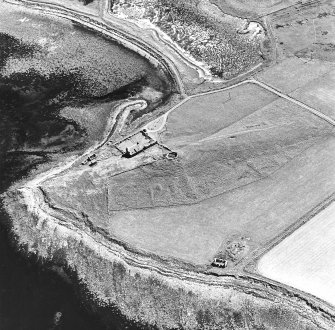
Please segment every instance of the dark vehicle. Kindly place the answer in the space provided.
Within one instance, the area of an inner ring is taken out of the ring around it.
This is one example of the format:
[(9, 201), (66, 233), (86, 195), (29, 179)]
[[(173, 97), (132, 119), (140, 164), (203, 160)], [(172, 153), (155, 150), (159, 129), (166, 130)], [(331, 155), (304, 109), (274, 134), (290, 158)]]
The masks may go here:
[(97, 160), (95, 159), (93, 160), (92, 160), (87, 164), (91, 167), (92, 167), (96, 165), (97, 164)]
[(96, 158), (97, 158), (96, 154), (93, 154), (90, 156), (81, 163), (82, 165), (86, 165), (88, 162), (90, 167), (92, 165), (89, 163), (95, 162), (96, 164)]

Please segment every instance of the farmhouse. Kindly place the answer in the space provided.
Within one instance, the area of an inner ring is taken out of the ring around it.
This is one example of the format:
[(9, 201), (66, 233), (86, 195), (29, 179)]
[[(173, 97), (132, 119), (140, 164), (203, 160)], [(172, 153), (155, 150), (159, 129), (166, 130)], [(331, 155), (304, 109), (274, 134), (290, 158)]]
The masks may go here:
[(225, 268), (227, 267), (228, 261), (224, 259), (220, 258), (214, 258), (214, 259), (211, 265), (214, 267)]
[(141, 131), (127, 138), (116, 144), (115, 145), (116, 148), (121, 152), (123, 157), (130, 158), (134, 156), (148, 148), (153, 145), (157, 143), (157, 142), (146, 133), (146, 129)]

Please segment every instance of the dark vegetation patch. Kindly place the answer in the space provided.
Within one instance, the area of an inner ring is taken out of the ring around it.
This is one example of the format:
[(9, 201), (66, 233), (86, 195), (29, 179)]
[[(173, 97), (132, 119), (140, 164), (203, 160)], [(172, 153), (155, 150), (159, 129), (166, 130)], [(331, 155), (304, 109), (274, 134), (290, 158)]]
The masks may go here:
[(297, 55), (295, 56), (334, 62), (335, 58), (333, 48), (335, 35), (333, 29), (334, 14), (335, 14), (334, 6), (327, 2), (313, 1), (309, 1), (305, 3), (299, 3), (292, 7), (288, 7), (280, 11), (272, 13), (269, 17), (274, 33), (279, 45), (278, 49), (282, 50), (282, 56), (288, 56)]
[[(298, 57), (312, 59), (318, 59), (331, 62), (335, 62), (335, 44), (333, 43), (316, 43), (311, 46), (300, 50), (294, 54)], [(327, 33), (321, 33), (324, 35), (328, 35), (328, 31)]]
[[(1, 191), (5, 190), (12, 180), (17, 180), (42, 163), (61, 154), (80, 150), (104, 133), (107, 119), (113, 110), (112, 102), (135, 96), (145, 86), (153, 86), (169, 95), (170, 86), (163, 73), (160, 77), (149, 63), (138, 55), (114, 43), (110, 40), (78, 26), (62, 30), (52, 22), (41, 19), (39, 31), (33, 25), (31, 33), (36, 33), (58, 47), (59, 51), (48, 53), (47, 48), (36, 43), (25, 42), (20, 39), (22, 32), (14, 27), (12, 36), (8, 33), (0, 33), (0, 69), (5, 71), (7, 61), (15, 59), (19, 61), (23, 60), (23, 70), (11, 71), (5, 75), (0, 75), (0, 113), (1, 117), (0, 128), (0, 149)], [(92, 111), (96, 112), (100, 124), (95, 126), (95, 132), (100, 131), (94, 136), (88, 135), (90, 122), (95, 121)], [(63, 117), (60, 111), (67, 107), (77, 111), (77, 115)], [(153, 111), (157, 104), (149, 104), (147, 112)], [(77, 35), (71, 44), (67, 37), (74, 38), (71, 30)], [(95, 49), (97, 53), (95, 58), (89, 49)], [(132, 115), (135, 119), (141, 116), (144, 112)], [(99, 105), (106, 110), (102, 111), (96, 110)], [(77, 120), (80, 115), (84, 116), (86, 120)], [(105, 53), (116, 59), (105, 58)], [(12, 30), (10, 25), (3, 30)], [(68, 58), (67, 62), (62, 65), (64, 58)], [(30, 70), (29, 58), (32, 59)], [(34, 21), (37, 17), (29, 17)]]
[(49, 264), (42, 264), (41, 260), (36, 256), (32, 256), (27, 260), (24, 249), (19, 251), (12, 246), (12, 239), (9, 234), (8, 230), (4, 228), (3, 223), (7, 217), (0, 208), (0, 217), (1, 221), (0, 232), (0, 259), (1, 263), (0, 282), (0, 328), (6, 330), (15, 329), (54, 329), (54, 316), (56, 312), (61, 312), (62, 316), (58, 325), (57, 329), (70, 330), (76, 329), (87, 330), (101, 330), (106, 329), (96, 315), (89, 309), (84, 309), (79, 297), (75, 294), (74, 289), (70, 284), (60, 280), (58, 275), (50, 269)]
[(28, 57), (32, 55), (35, 51), (37, 46), (26, 44), (15, 38), (14, 37), (4, 33), (0, 33), (0, 70), (2, 70), (7, 60), (10, 56), (24, 57)]
[[(74, 73), (60, 73), (51, 75), (47, 77), (41, 75), (35, 71), (31, 71), (0, 78), (0, 114), (1, 118), (0, 127), (1, 155), (0, 160), (1, 184), (2, 190), (21, 173), (31, 166), (36, 165), (45, 160), (49, 153), (67, 152), (84, 146), (85, 133), (76, 123), (57, 116), (60, 109), (68, 102), (75, 102), (76, 98), (80, 97), (76, 90), (80, 78)], [(58, 95), (58, 102), (50, 101)], [(21, 167), (21, 171), (16, 170)]]
[[(61, 52), (49, 53), (47, 49), (23, 40), (28, 36), (37, 36), (44, 37), (44, 33), (61, 48), (62, 38), (69, 39), (68, 27), (44, 17), (37, 20), (36, 16), (27, 14), (32, 25), (21, 27), (19, 21), (23, 13), (7, 15), (5, 11), (0, 13), (1, 31), (9, 31), (0, 35), (0, 193), (4, 192), (12, 182), (28, 175), (32, 169), (45, 162), (56, 159), (61, 153), (63, 158), (83, 148), (87, 142), (86, 132), (76, 121), (61, 117), (58, 112), (66, 106), (83, 107), (90, 105), (107, 104), (118, 97), (118, 93), (94, 93), (94, 89), (102, 86), (94, 85), (94, 76), (89, 79), (83, 73), (89, 64), (94, 65), (94, 55), (100, 54), (100, 48), (96, 47), (96, 53), (88, 51), (90, 58), (85, 57), (79, 44), (78, 68), (71, 68), (73, 54), (67, 55)], [(56, 329), (104, 329), (97, 317), (95, 306), (89, 309), (91, 313), (82, 309), (83, 305), (70, 285), (64, 284), (55, 273), (47, 270), (55, 264), (63, 266), (67, 255), (65, 249), (58, 249), (54, 254), (52, 264), (42, 264), (39, 258), (33, 256), (28, 264), (24, 256), (27, 251), (22, 247), (23, 254), (17, 254), (9, 245), (7, 240), (15, 241), (4, 228), (4, 224), (10, 225), (9, 217), (4, 213), (0, 199), (0, 262), (1, 266), (0, 279), (0, 329), (54, 329), (55, 312), (63, 313)], [(112, 86), (126, 86), (121, 97), (129, 97), (134, 92), (132, 83), (127, 83), (135, 76), (134, 71), (150, 76), (153, 81), (156, 73), (148, 63), (138, 56), (132, 58), (130, 51), (123, 48), (121, 60), (136, 66), (136, 69), (116, 64), (117, 70), (108, 69), (105, 75), (111, 78)], [(26, 70), (26, 67), (3, 74), (7, 62), (11, 59), (21, 60), (30, 58), (46, 65), (40, 64), (41, 72), (37, 66)], [(125, 327), (109, 309), (106, 325), (113, 329), (124, 329)], [(63, 54), (65, 65), (46, 73), (52, 61), (57, 62)], [(102, 48), (107, 48), (93, 33), (89, 37), (86, 31), (85, 38), (96, 38), (96, 44)], [(109, 50), (111, 56), (117, 56), (118, 50), (113, 53), (113, 43)], [(81, 33), (76, 33), (80, 43), (84, 39)], [(92, 47), (92, 42), (86, 42), (83, 46)], [(125, 79), (119, 79), (122, 74), (125, 70)], [(19, 212), (21, 216), (25, 210), (24, 206)], [(105, 63), (98, 62), (97, 69)], [(63, 47), (70, 52), (69, 48)]]
[(86, 5), (85, 6), (89, 4), (94, 2), (94, 0), (77, 0), (82, 3), (84, 4), (82, 5)]
[[(0, 152), (0, 191), (4, 191), (12, 181), (18, 178), (30, 169), (46, 160), (49, 153), (70, 151), (83, 145), (85, 133), (76, 123), (57, 117), (59, 109), (67, 103), (76, 101), (83, 97), (80, 92), (81, 79), (80, 74), (73, 72), (63, 72), (53, 73), (46, 77), (34, 70), (26, 72), (17, 72), (7, 76), (0, 76), (0, 141), (1, 145)], [(2, 69), (10, 57), (14, 58), (32, 56), (37, 48), (6, 34), (0, 34), (0, 60)], [(57, 97), (57, 102), (51, 101)]]
[[(210, 71), (216, 76), (227, 79), (237, 75), (245, 71), (253, 65), (257, 64), (261, 61), (260, 54), (260, 45), (259, 41), (251, 41), (249, 38), (237, 33), (238, 26), (235, 22), (211, 17), (198, 9), (195, 3), (187, 3), (183, 1), (160, 0), (154, 1), (148, 0), (144, 0), (136, 4), (145, 10), (144, 18), (149, 19), (184, 49), (190, 53), (197, 60), (206, 63), (209, 67)], [(132, 5), (131, 1), (121, 5), (125, 7)], [(120, 5), (118, 1), (113, 1), (113, 4)], [(116, 11), (117, 6), (112, 10)]]
[[(180, 44), (180, 46), (188, 51), (198, 60), (208, 64), (212, 73), (216, 76), (223, 78), (228, 78), (244, 71), (252, 64), (259, 62), (259, 45), (248, 41), (243, 36), (236, 34), (236, 27), (228, 23), (218, 22), (206, 16), (190, 6), (187, 5), (183, 2), (172, 2), (169, 0), (162, 0), (157, 2), (160, 8), (166, 9), (159, 12), (160, 18), (157, 24), (160, 28)], [(182, 31), (183, 37), (178, 39), (173, 27), (175, 21), (179, 21), (179, 26), (185, 27)], [(193, 32), (194, 22), (196, 22), (197, 30)], [(197, 43), (192, 42), (194, 37), (198, 39)]]

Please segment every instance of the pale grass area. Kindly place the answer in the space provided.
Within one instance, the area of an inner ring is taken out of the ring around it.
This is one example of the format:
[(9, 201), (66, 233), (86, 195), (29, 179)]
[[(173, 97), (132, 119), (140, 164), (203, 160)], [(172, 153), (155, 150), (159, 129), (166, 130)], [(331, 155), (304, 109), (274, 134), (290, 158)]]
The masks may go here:
[(335, 69), (335, 63), (321, 61), (319, 60), (308, 60), (295, 57), (291, 57), (257, 74), (256, 79), (269, 85), (286, 94), (294, 93), (297, 90), (303, 89), (307, 85), (312, 84), (316, 79), (319, 83), (323, 76)]
[(258, 268), (261, 274), (272, 279), (314, 295), (334, 305), (335, 305), (335, 201), (329, 206), (323, 210), (307, 223), (294, 232), (262, 257), (259, 263)]
[(298, 89), (291, 94), (291, 96), (312, 107), (332, 118), (335, 118), (335, 70), (333, 70), (310, 82), (301, 88)]

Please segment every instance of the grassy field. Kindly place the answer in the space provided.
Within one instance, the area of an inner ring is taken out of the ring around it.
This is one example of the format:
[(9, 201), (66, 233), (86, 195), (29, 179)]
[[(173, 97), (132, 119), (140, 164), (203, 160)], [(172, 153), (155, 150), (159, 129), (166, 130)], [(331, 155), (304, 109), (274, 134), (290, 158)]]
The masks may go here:
[[(84, 175), (70, 179), (66, 177), (51, 182), (45, 188), (52, 200), (59, 205), (80, 210), (97, 226), (131, 245), (163, 256), (179, 258), (185, 261), (197, 264), (209, 264), (214, 255), (225, 248), (231, 240), (244, 240), (246, 244), (246, 253), (250, 253), (262, 247), (335, 191), (335, 180), (333, 168), (335, 159), (335, 138), (322, 138), (314, 145), (268, 177), (247, 186), (195, 204), (155, 208), (131, 209), (115, 212), (107, 209), (106, 199), (108, 195), (102, 182), (108, 180), (107, 176), (100, 178), (100, 185), (97, 185), (97, 173)], [(142, 198), (142, 193), (133, 189), (130, 181), (128, 187), (134, 200)], [(114, 196), (119, 193), (110, 189), (108, 194)], [(110, 182), (114, 181), (116, 177), (110, 177)]]
[(334, 7), (334, 0), (321, 1), (309, 1), (273, 14), (269, 16), (269, 22), (271, 23), (273, 31), (277, 40), (277, 48), (282, 50), (285, 55), (295, 55), (299, 57), (311, 59), (320, 59), (334, 62), (335, 60), (333, 40), (334, 42), (335, 32), (333, 21)]
[(162, 134), (161, 139), (162, 142), (174, 148), (180, 148), (184, 145), (203, 139), (236, 122), (249, 115), (277, 99), (277, 96), (270, 92), (253, 84), (246, 84), (235, 88), (217, 93), (194, 98), (181, 106), (169, 115), (167, 123), (167, 130)]
[(294, 57), (290, 57), (268, 68), (256, 75), (257, 79), (277, 89), (286, 94), (290, 94), (296, 90), (303, 87), (308, 84), (313, 84), (313, 81), (323, 79), (322, 77), (331, 71), (335, 69), (335, 64), (318, 60), (305, 60)]
[(335, 99), (334, 95), (335, 87), (335, 63), (318, 60), (310, 60), (306, 61), (295, 57), (291, 57), (279, 63), (274, 65), (260, 73), (256, 77), (257, 79), (302, 102), (318, 110), (328, 116), (335, 119)]
[(294, 91), (291, 95), (295, 98), (317, 109), (330, 117), (335, 119), (335, 70), (333, 70), (321, 77), (312, 81), (305, 86)]
[[(290, 235), (263, 256), (260, 260), (258, 265), (258, 269), (261, 274), (272, 279), (302, 290), (320, 298), (333, 305), (335, 304), (335, 251), (334, 247), (335, 239), (335, 204), (334, 202), (318, 214), (311, 220)], [(334, 170), (333, 172), (333, 181), (335, 182)]]
[(268, 178), (256, 182), (245, 187), (191, 206), (185, 206), (116, 212), (111, 213), (111, 221), (103, 226), (133, 245), (167, 256), (172, 256), (196, 263), (209, 263), (213, 256), (234, 237), (245, 237), (250, 252), (259, 247), (263, 246), (271, 239), (290, 225), (333, 192), (335, 188), (335, 180), (333, 166), (335, 159), (335, 139), (323, 141), (306, 152)]
[[(217, 126), (218, 111), (211, 113), (209, 103), (203, 126), (199, 116), (185, 115), (180, 117), (181, 123), (168, 124), (168, 128), (184, 127), (169, 139), (164, 140), (168, 147), (171, 140), (179, 156), (175, 161), (162, 160), (113, 176), (107, 161), (105, 171), (91, 170), (58, 178), (57, 182), (51, 181), (44, 188), (54, 202), (64, 207), (80, 210), (97, 226), (132, 245), (154, 253), (178, 258), (197, 264), (208, 264), (213, 256), (219, 252), (228, 253), (231, 245), (237, 242), (243, 246), (241, 253), (231, 257), (233, 264), (257, 248), (263, 246), (334, 191), (335, 185), (333, 166), (335, 158), (335, 141), (333, 129), (329, 124), (295, 105), (282, 99), (269, 100), (269, 95), (265, 94), (267, 102), (259, 102), (259, 110), (246, 112), (242, 119), (240, 114), (233, 120), (227, 115), (227, 126), (221, 117), (222, 130), (218, 126), (210, 132), (210, 122)], [(178, 142), (184, 139), (183, 135), (192, 134), (194, 129), (196, 134), (187, 144)], [(218, 101), (213, 93), (212, 98), (214, 106)], [(186, 102), (183, 109), (191, 111)], [(186, 121), (193, 129), (188, 131)], [(179, 109), (171, 114), (177, 116)], [(222, 95), (217, 93), (220, 100)]]
[(91, 143), (97, 142), (102, 140), (104, 136), (105, 130), (110, 129), (107, 127), (108, 119), (114, 111), (113, 109), (116, 105), (114, 104), (117, 103), (112, 101), (107, 103), (93, 104), (82, 107), (71, 107), (69, 106), (61, 109), (60, 114), (62, 117), (70, 119), (74, 121), (86, 129), (87, 137)]

